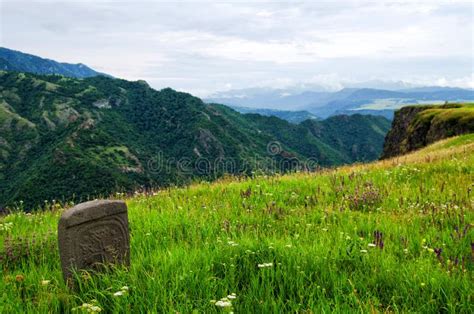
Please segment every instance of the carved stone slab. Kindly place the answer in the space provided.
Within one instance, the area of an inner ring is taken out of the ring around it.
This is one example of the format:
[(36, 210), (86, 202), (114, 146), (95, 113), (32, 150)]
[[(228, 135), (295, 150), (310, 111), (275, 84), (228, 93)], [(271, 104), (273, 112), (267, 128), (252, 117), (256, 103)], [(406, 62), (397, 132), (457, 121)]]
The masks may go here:
[(100, 270), (101, 265), (114, 264), (130, 265), (130, 260), (129, 235), (127, 209), (125, 202), (114, 200), (97, 200), (80, 204), (64, 212), (59, 220), (58, 232), (59, 250), (63, 275), (66, 282), (71, 282), (73, 270)]

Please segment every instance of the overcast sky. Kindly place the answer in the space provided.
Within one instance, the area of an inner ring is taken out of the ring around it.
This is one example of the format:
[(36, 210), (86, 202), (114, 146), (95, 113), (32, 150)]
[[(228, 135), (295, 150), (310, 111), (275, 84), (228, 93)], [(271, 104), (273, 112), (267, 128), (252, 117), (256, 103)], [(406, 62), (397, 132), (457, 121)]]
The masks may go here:
[(347, 83), (375, 80), (396, 81), (400, 80), (418, 84), (469, 87), (474, 88), (473, 33), (473, 4), (469, 1), (284, 1), (101, 1), (44, 1), (0, 0), (0, 45), (6, 47), (64, 62), (83, 63), (95, 69), (115, 76), (132, 80), (143, 79), (156, 88), (169, 87), (190, 92), (199, 96), (206, 96), (216, 91), (254, 87), (284, 87), (304, 84), (336, 89)]

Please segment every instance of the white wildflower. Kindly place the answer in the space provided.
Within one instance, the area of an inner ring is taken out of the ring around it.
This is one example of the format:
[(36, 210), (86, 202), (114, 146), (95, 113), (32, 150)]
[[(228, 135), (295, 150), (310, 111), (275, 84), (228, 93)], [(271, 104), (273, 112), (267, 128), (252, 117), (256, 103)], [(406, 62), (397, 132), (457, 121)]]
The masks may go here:
[(364, 249), (360, 250), (361, 253), (367, 253), (368, 251)]
[(271, 267), (273, 266), (273, 263), (269, 262), (271, 263), (266, 263), (258, 264), (259, 269), (260, 268), (264, 268)]
[(50, 280), (42, 280), (41, 283), (42, 286), (47, 286), (50, 282)]
[(224, 297), (226, 298), (221, 298), (219, 301), (215, 302), (215, 305), (219, 307), (232, 307), (232, 303), (229, 299), (228, 297)]
[(221, 307), (231, 307), (232, 305), (233, 304), (229, 301), (226, 301), (220, 300), (216, 302), (215, 305)]
[(13, 223), (11, 222), (6, 222), (2, 224), (0, 224), (0, 231), (7, 231), (11, 230), (12, 226), (13, 228)]
[(93, 306), (90, 307), (91, 312), (94, 313), (101, 312), (102, 309), (98, 306), (93, 305)]
[(376, 244), (373, 243), (369, 243), (368, 246), (371, 247), (376, 247)]
[(102, 310), (99, 306), (92, 304), (86, 303), (84, 303), (80, 306), (72, 309), (73, 311), (81, 309), (84, 310), (89, 313), (98, 313), (102, 311)]
[(124, 295), (128, 292), (129, 288), (128, 286), (123, 286), (120, 291), (115, 292), (113, 295), (117, 297), (119, 296), (123, 296)]

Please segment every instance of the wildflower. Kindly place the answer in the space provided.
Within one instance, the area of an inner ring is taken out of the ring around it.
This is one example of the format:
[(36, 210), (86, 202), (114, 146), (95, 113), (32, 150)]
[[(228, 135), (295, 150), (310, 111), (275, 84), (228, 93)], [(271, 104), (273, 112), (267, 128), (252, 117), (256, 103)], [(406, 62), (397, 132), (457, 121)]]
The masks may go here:
[(423, 281), (421, 284), (422, 288), (423, 287), (426, 285)]
[(7, 231), (11, 230), (11, 229), (13, 225), (13, 223), (11, 222), (6, 222), (2, 224), (0, 224), (0, 231)]
[(50, 280), (42, 280), (41, 283), (42, 286), (47, 286), (50, 282)]
[(405, 254), (408, 254), (408, 249), (404, 248), (406, 249), (403, 250)]
[(371, 247), (376, 247), (376, 244), (373, 243), (369, 243), (368, 246)]
[(102, 311), (102, 310), (99, 306), (92, 304), (87, 303), (83, 303), (81, 306), (74, 308), (73, 309), (73, 310), (77, 310), (80, 309), (84, 310), (89, 313), (98, 313)]
[(228, 300), (224, 298), (225, 299), (222, 299), (216, 302), (215, 305), (219, 307), (231, 307), (232, 305), (232, 303)]
[(259, 268), (263, 268), (272, 267), (273, 265), (273, 263), (269, 262), (271, 263), (267, 263), (259, 264), (258, 265)]
[(361, 249), (360, 252), (363, 253), (367, 253), (368, 251), (364, 249)]
[(232, 246), (235, 247), (233, 246), (238, 246), (238, 243), (237, 243), (233, 241), (228, 241), (228, 243), (227, 241), (228, 245)]
[(18, 282), (23, 282), (25, 278), (23, 275), (19, 274), (20, 275), (16, 275), (15, 280)]
[(381, 249), (383, 249), (384, 245), (383, 237), (383, 233), (379, 231), (375, 230), (377, 231), (374, 231), (375, 245)]
[(126, 294), (128, 292), (129, 288), (128, 286), (123, 286), (120, 291), (118, 291), (113, 294), (115, 297), (122, 296)]
[(236, 297), (237, 297), (235, 293), (232, 293), (226, 297), (231, 300), (236, 299)]
[(442, 263), (443, 263), (443, 259), (441, 255), (442, 253), (442, 248), (435, 248), (434, 251), (439, 262)]
[(148, 232), (149, 233), (144, 234), (147, 236), (150, 236), (152, 234)]

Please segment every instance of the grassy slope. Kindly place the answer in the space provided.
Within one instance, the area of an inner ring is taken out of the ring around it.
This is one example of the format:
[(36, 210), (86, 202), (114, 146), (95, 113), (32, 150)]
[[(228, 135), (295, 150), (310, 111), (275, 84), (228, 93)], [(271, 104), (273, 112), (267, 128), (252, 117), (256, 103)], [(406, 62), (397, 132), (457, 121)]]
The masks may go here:
[(474, 129), (474, 103), (469, 103), (465, 104), (461, 104), (447, 105), (452, 107), (450, 108), (438, 108), (434, 107), (430, 109), (420, 112), (417, 123), (430, 123), (435, 130), (440, 125), (449, 125), (468, 130)]
[[(113, 274), (91, 277), (83, 275), (83, 284), (77, 292), (68, 291), (62, 281), (56, 242), (56, 227), (61, 210), (31, 215), (20, 213), (0, 218), (0, 244), (2, 275), (0, 282), (0, 312), (29, 312), (67, 311), (85, 302), (97, 305), (107, 311), (142, 312), (146, 310), (160, 312), (221, 312), (212, 302), (235, 292), (238, 297), (232, 301), (234, 312), (311, 311), (400, 311), (470, 313), (474, 311), (473, 245), (474, 241), (472, 183), (474, 179), (474, 133), (440, 142), (410, 155), (375, 163), (349, 166), (317, 174), (298, 174), (241, 180), (229, 179), (210, 184), (202, 183), (187, 188), (162, 191), (153, 196), (138, 195), (128, 200), (131, 235), (132, 263), (129, 271), (118, 269)], [(375, 230), (383, 233), (384, 248), (372, 247)], [(126, 285), (131, 289), (119, 298), (112, 295)], [(260, 263), (273, 263), (272, 267), (258, 268)], [(442, 248), (439, 259), (434, 250)], [(41, 280), (51, 280), (44, 286)], [(17, 251), (23, 246), (23, 253)]]
[(463, 117), (472, 119), (474, 115), (474, 103), (462, 103), (458, 104), (448, 104), (439, 106), (435, 105), (431, 105), (421, 106), (427, 108), (427, 110), (421, 113), (421, 117), (431, 118), (434, 116), (440, 116), (439, 119), (444, 120), (454, 118)]

